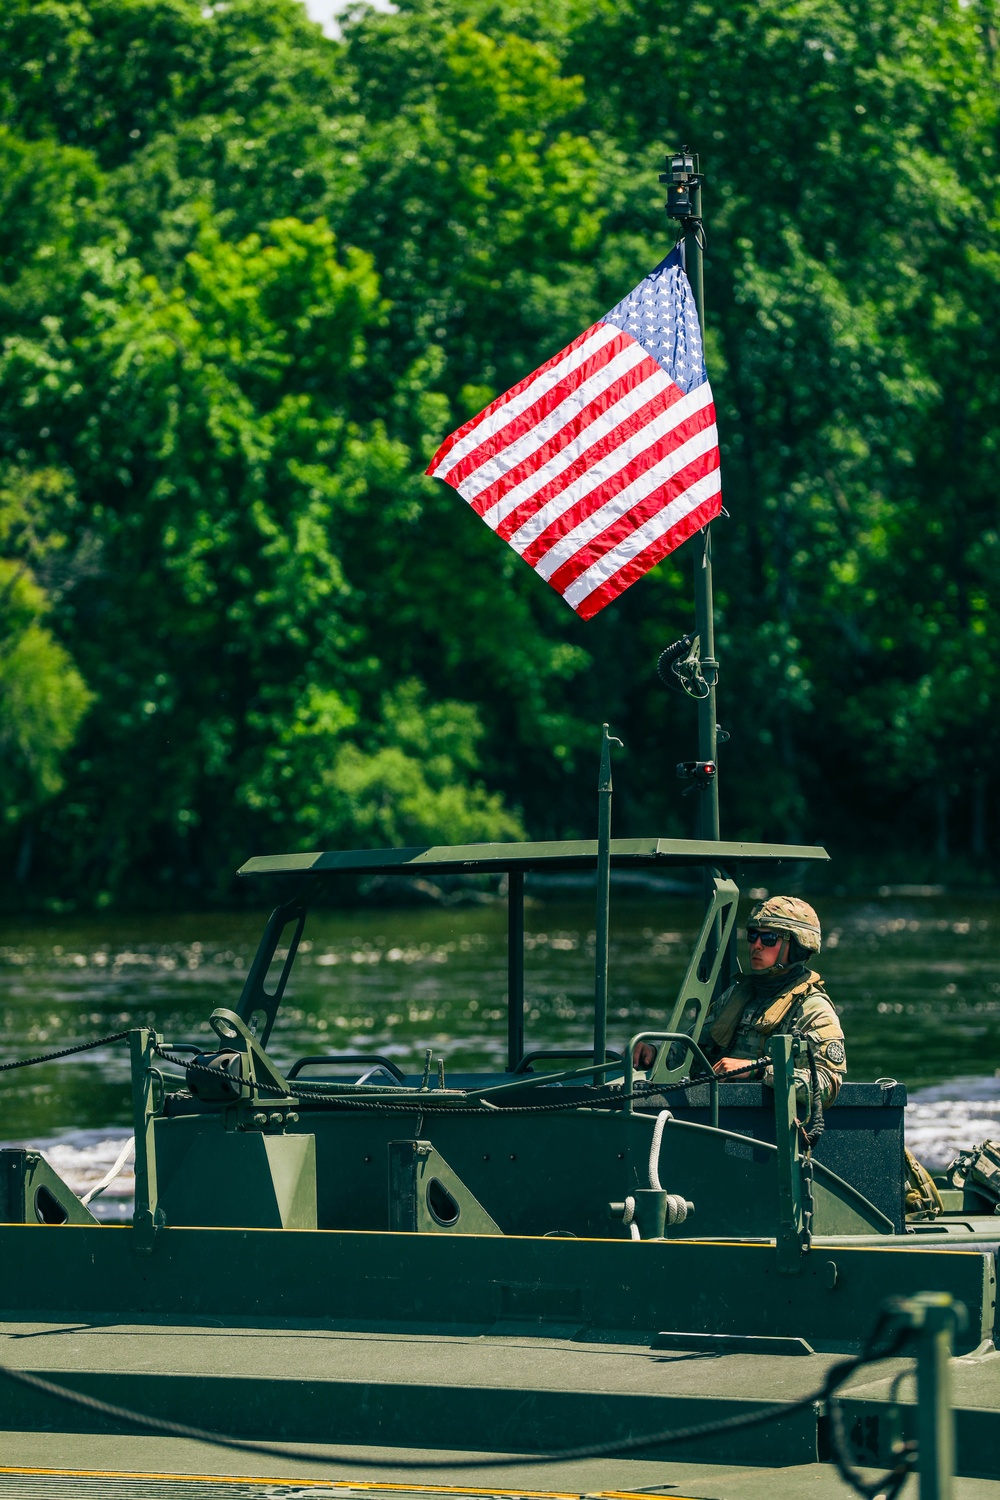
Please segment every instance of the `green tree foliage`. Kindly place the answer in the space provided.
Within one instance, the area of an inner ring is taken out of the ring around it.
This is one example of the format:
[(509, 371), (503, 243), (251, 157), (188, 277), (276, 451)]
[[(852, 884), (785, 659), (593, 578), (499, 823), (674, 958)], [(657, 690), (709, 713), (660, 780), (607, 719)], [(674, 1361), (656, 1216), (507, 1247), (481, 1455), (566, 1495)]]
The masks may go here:
[(999, 282), (991, 244), (997, 210), (996, 14), (989, 5), (952, 3), (930, 11), (912, 0), (879, 0), (867, 7), (755, 0), (751, 3), (601, 5), (576, 38), (568, 61), (592, 57), (586, 90), (637, 166), (655, 139), (697, 139), (711, 166), (713, 215), (708, 273), (727, 500), (734, 521), (718, 531), (725, 657), (742, 685), (722, 700), (739, 749), (733, 798), (746, 832), (773, 832), (775, 814), (788, 832), (832, 837), (837, 807), (847, 807), (859, 834), (893, 809), (907, 859), (922, 842), (918, 824), (937, 821), (936, 854), (945, 854), (949, 799), (959, 840), (982, 849), (983, 771), (992, 762), (995, 667), (983, 643), (996, 635), (996, 591), (990, 587), (998, 515), (990, 477), (998, 434), (982, 321), (995, 315)]
[(0, 824), (29, 829), (31, 815), (63, 788), (62, 759), (74, 740), (92, 696), (66, 648), (55, 637), (46, 620), (67, 584), (69, 571), (60, 555), (66, 540), (51, 523), (66, 488), (66, 476), (56, 471), (20, 472), (9, 467), (0, 477)]
[(709, 363), (720, 416), (728, 520), (715, 526), (723, 674), (724, 824), (730, 834), (821, 839), (862, 860), (872, 829), (905, 860), (986, 857), (998, 783), (992, 769), (998, 552), (996, 503), (997, 105), (994, 1), (874, 0), (862, 10), (834, 0), (409, 0), (394, 14), (350, 11), (340, 41), (323, 37), (294, 0), (9, 0), (0, 19), (0, 624), (0, 746), (7, 842), (31, 890), (54, 893), (225, 892), (232, 867), (251, 850), (590, 831), (597, 723), (611, 717), (631, 752), (616, 781), (619, 826), (684, 832), (690, 815), (672, 785), (672, 763), (692, 752), (693, 710), (654, 686), (650, 661), (691, 617), (691, 543), (586, 627), (445, 487), (421, 476), (443, 435), (597, 318), (655, 263), (670, 243), (655, 175), (663, 148), (690, 139), (709, 170)]

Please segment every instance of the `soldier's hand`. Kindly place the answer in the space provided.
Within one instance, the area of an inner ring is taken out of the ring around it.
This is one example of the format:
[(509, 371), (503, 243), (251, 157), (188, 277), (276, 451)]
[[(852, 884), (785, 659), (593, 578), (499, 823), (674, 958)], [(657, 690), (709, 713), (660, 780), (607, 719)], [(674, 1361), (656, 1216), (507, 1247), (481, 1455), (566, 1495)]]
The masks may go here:
[(715, 1062), (713, 1069), (716, 1075), (722, 1076), (728, 1073), (745, 1069), (749, 1067), (750, 1065), (747, 1059), (740, 1059), (728, 1057), (724, 1057)]
[(645, 1071), (652, 1067), (656, 1057), (656, 1049), (648, 1043), (640, 1042), (634, 1047), (632, 1060), (634, 1069)]

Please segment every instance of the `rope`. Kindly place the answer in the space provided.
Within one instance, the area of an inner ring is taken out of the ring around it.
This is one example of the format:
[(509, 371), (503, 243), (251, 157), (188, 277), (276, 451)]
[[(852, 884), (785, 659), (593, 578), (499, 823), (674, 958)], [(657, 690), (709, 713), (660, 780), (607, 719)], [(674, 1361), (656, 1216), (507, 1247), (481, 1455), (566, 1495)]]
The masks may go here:
[(658, 1191), (662, 1190), (658, 1170), (659, 1156), (665, 1124), (672, 1116), (670, 1110), (664, 1109), (657, 1115), (651, 1143), (648, 1169), (649, 1183), (650, 1188)]
[[(300, 1098), (333, 1103), (349, 1108), (412, 1113), (415, 1108), (432, 1112), (477, 1113), (484, 1109), (506, 1113), (538, 1113), (574, 1110), (580, 1107), (580, 1101), (532, 1105), (497, 1105), (486, 1099), (469, 1106), (444, 1105), (421, 1097), (419, 1103), (362, 1100), (300, 1085), (296, 1091)], [(286, 1097), (288, 1092), (280, 1087), (229, 1075), (179, 1056), (155, 1044), (153, 1050), (156, 1056), (187, 1073), (192, 1071), (208, 1075), (217, 1082), (222, 1075), (239, 1090)], [(592, 1107), (615, 1106), (697, 1086), (701, 1080), (686, 1077), (673, 1084), (639, 1084), (626, 1096), (616, 1084), (607, 1094), (586, 1102)], [(0, 1063), (0, 1072), (43, 1064), (128, 1039), (131, 1032), (125, 1030), (41, 1055)], [(730, 1079), (755, 1072), (759, 1064), (754, 1063), (726, 1075)]]
[[(300, 1091), (295, 1081), (296, 1095), (303, 1101), (313, 1100), (337, 1104), (346, 1108), (407, 1113), (422, 1112), (456, 1114), (479, 1114), (486, 1110), (508, 1114), (563, 1112), (582, 1108), (616, 1107), (628, 1101), (639, 1101), (671, 1092), (683, 1091), (700, 1085), (702, 1079), (686, 1077), (673, 1084), (638, 1084), (629, 1095), (623, 1092), (620, 1085), (613, 1085), (608, 1093), (591, 1099), (532, 1105), (497, 1105), (486, 1099), (471, 1105), (438, 1104), (422, 1093), (410, 1102), (356, 1099), (344, 1094), (312, 1089)], [(159, 1046), (153, 1046), (154, 1055), (176, 1067), (210, 1076), (217, 1082), (223, 1078), (241, 1091), (287, 1097), (287, 1091), (279, 1087), (235, 1076), (179, 1057)], [(726, 1074), (726, 1081), (759, 1071), (759, 1062)]]
[[(878, 1350), (869, 1349), (834, 1365), (818, 1390), (787, 1404), (778, 1404), (710, 1422), (551, 1452), (479, 1459), (390, 1459), (391, 1467), (406, 1470), (517, 1468), (526, 1464), (552, 1464), (620, 1455), (642, 1449), (665, 1446), (752, 1428), (784, 1419), (830, 1399), (848, 1377), (863, 1366), (887, 1358), (899, 1350), (908, 1332), (900, 1328), (888, 1346)], [(68, 1388), (33, 1373), (0, 1365), (0, 1376), (80, 1408), (132, 1425), (177, 1437), (240, 1451), (300, 1461), (329, 1463), (331, 1455), (313, 1450), (238, 1438), (135, 1411)], [(855, 1472), (835, 1444), (834, 1453), (839, 1472), (867, 1500), (880, 1491), (884, 1484), (859, 1486)], [(351, 1466), (371, 1466), (371, 1457), (337, 1456), (336, 1463)], [(885, 1323), (884, 1313), (876, 1327), (876, 1333)], [(894, 1479), (898, 1466), (887, 1478)]]
[(685, 1222), (689, 1211), (693, 1211), (693, 1206), (684, 1198), (683, 1194), (668, 1194), (666, 1196), (666, 1225), (672, 1225)]
[(83, 1195), (80, 1200), (85, 1206), (102, 1193), (117, 1177), (123, 1170), (130, 1157), (134, 1154), (135, 1146), (135, 1137), (131, 1136), (124, 1144), (114, 1164), (104, 1177)]
[(126, 1030), (46, 1054), (0, 1064), (0, 1072), (51, 1062), (62, 1058), (123, 1040), (129, 1038), (129, 1032)]
[(624, 1201), (623, 1223), (629, 1228), (631, 1241), (639, 1241), (641, 1237), (638, 1225), (634, 1222), (635, 1206), (634, 1196), (628, 1195)]

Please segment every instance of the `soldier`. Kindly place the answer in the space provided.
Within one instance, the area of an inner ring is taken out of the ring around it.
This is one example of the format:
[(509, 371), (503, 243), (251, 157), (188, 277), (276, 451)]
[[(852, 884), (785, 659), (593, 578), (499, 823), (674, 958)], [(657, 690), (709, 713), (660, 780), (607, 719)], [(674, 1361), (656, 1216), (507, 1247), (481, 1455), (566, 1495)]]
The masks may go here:
[[(748, 1061), (766, 1057), (770, 1036), (797, 1032), (811, 1042), (823, 1104), (833, 1103), (847, 1070), (843, 1029), (818, 973), (808, 968), (808, 960), (821, 949), (821, 930), (817, 915), (811, 905), (794, 897), (774, 896), (752, 907), (746, 932), (750, 948), (750, 972), (742, 974), (711, 1006), (702, 1033), (702, 1047), (720, 1077), (746, 1067)], [(810, 1086), (810, 1069), (804, 1064), (796, 1069), (797, 1088), (807, 1099)], [(763, 1074), (764, 1082), (773, 1087), (773, 1069), (769, 1062)]]

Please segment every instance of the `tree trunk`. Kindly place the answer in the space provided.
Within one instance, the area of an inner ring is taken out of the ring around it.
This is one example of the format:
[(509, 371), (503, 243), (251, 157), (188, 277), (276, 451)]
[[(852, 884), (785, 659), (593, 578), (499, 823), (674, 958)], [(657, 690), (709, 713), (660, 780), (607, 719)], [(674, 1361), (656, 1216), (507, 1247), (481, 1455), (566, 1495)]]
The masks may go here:
[(945, 863), (949, 857), (948, 818), (948, 790), (940, 781), (935, 788), (934, 796), (935, 802), (935, 821), (936, 825), (935, 854), (939, 863)]
[(971, 827), (970, 836), (971, 852), (975, 861), (980, 862), (984, 860), (986, 851), (986, 835), (985, 831), (986, 813), (986, 773), (978, 768), (973, 772), (971, 792)]
[(23, 885), (27, 881), (30, 870), (33, 854), (34, 837), (32, 825), (28, 824), (24, 829), (14, 872), (16, 882)]

